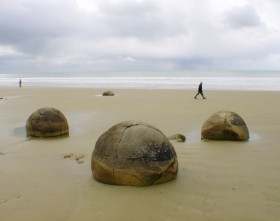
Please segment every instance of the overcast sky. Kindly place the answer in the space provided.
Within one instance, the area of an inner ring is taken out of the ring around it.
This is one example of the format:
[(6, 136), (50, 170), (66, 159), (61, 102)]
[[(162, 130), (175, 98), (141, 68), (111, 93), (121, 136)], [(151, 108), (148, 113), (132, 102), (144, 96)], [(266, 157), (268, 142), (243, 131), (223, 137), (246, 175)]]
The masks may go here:
[(237, 70), (280, 70), (280, 0), (274, 0), (0, 0), (0, 73), (28, 72), (69, 71), (95, 71), (156, 70)]

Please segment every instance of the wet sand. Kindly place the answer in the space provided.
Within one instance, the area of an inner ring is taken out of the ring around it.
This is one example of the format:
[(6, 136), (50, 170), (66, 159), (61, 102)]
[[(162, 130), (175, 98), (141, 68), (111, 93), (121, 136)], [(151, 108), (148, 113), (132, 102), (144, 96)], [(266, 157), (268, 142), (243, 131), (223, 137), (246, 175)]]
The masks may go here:
[[(238, 220), (255, 221), (278, 221), (280, 217), (280, 159), (279, 133), (280, 117), (279, 92), (205, 91), (206, 100), (194, 99), (195, 91), (170, 90), (114, 90), (116, 97), (101, 97), (103, 89), (37, 88), (0, 88), (0, 97), (5, 98), (0, 100), (0, 221), (50, 221), (102, 220), (138, 221), (149, 220), (172, 221), (191, 220), (234, 221)], [(169, 183), (146, 187), (113, 186), (99, 183), (92, 178), (90, 163), (94, 145), (99, 136), (113, 125), (126, 120), (137, 120), (152, 124), (168, 136), (178, 133), (184, 134), (187, 139), (185, 143), (172, 142), (178, 155), (179, 170), (177, 179)], [(213, 113), (221, 110), (228, 110), (236, 112), (245, 120), (250, 132), (250, 142), (238, 142), (200, 141), (200, 129), (204, 121)], [(25, 124), (28, 118), (33, 112), (42, 107), (53, 107), (62, 111), (68, 120), (70, 128), (70, 136), (62, 139), (30, 139), (25, 136)], [(78, 162), (75, 158), (75, 154), (86, 155)], [(71, 158), (63, 158), (68, 153), (74, 154)]]

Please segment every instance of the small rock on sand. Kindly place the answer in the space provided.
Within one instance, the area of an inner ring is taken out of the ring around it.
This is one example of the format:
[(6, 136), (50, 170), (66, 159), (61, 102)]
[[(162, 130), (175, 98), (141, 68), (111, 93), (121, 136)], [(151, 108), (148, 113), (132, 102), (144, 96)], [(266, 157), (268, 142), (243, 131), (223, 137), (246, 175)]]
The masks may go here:
[(86, 156), (83, 154), (76, 154), (76, 160), (78, 161)]
[(105, 96), (114, 96), (114, 92), (110, 91), (105, 91), (105, 93), (104, 91), (102, 95)]
[(65, 154), (64, 153), (63, 158), (67, 159), (68, 158), (73, 158), (71, 159), (75, 158), (73, 156), (75, 156), (76, 161), (78, 161), (76, 162), (80, 164), (84, 163), (84, 161), (80, 159), (82, 159), (87, 155), (83, 154), (79, 154), (67, 153), (68, 154)]
[(64, 153), (63, 158), (70, 158), (75, 154), (71, 153), (67, 153), (69, 154), (65, 154)]
[(186, 138), (184, 135), (180, 134), (176, 134), (167, 138), (170, 140), (176, 140), (178, 142), (185, 142)]

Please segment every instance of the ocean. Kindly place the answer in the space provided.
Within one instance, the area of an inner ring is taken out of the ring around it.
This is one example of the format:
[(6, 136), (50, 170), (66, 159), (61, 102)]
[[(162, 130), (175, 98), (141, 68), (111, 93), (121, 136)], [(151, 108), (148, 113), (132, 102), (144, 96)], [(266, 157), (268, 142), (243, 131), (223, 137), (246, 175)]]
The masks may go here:
[(280, 91), (280, 71), (187, 71), (153, 72), (146, 71), (144, 72), (99, 72), (59, 73), (31, 73), (9, 74), (0, 74), (0, 87), (18, 87), (19, 80), (22, 79), (22, 87), (72, 87), (118, 89), (116, 88), (133, 89), (180, 89), (191, 90), (196, 89), (199, 83), (203, 81), (203, 90), (239, 90), (262, 91)]

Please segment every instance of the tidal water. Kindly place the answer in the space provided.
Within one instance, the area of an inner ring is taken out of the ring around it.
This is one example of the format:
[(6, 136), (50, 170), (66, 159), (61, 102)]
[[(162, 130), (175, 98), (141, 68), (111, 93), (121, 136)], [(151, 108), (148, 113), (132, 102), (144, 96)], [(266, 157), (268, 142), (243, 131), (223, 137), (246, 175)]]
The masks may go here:
[(145, 72), (97, 72), (53, 73), (26, 73), (4, 74), (0, 74), (0, 87), (18, 87), (19, 79), (22, 79), (22, 87), (63, 87), (98, 88), (106, 88), (149, 89), (182, 89), (191, 90), (196, 89), (199, 83), (203, 82), (204, 90), (235, 90), (280, 91), (280, 71), (186, 71), (152, 72), (147, 71)]

